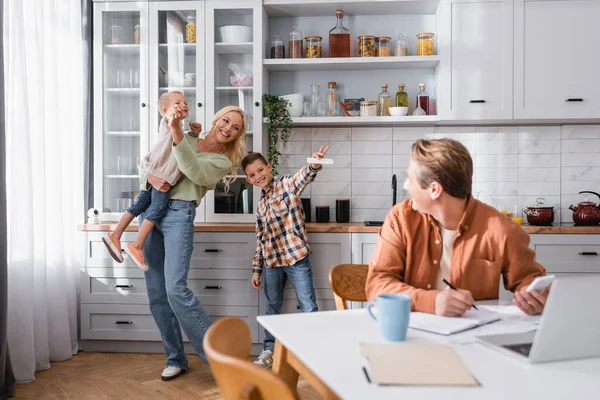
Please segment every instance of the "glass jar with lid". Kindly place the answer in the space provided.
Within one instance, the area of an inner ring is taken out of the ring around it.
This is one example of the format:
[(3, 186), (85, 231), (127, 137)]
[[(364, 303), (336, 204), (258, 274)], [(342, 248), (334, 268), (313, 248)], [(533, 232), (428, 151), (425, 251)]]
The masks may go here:
[(408, 56), (408, 42), (406, 37), (403, 33), (399, 33), (399, 38), (395, 41), (394, 48), (394, 56)]
[(196, 43), (196, 17), (193, 15), (188, 15), (186, 19), (187, 21), (185, 28), (185, 34), (186, 42), (189, 43)]
[(391, 38), (386, 36), (376, 37), (376, 56), (379, 57), (384, 57), (391, 56)]
[(276, 33), (271, 44), (271, 58), (274, 59), (281, 59), (285, 58), (285, 47), (283, 42), (280, 37), (279, 33)]
[(322, 52), (322, 36), (308, 36), (305, 38), (306, 42), (306, 46), (305, 57), (308, 58), (321, 58)]
[(417, 56), (431, 56), (435, 54), (435, 47), (434, 42), (435, 34), (430, 32), (424, 32), (416, 35), (418, 40), (417, 47)]
[(375, 36), (370, 35), (358, 36), (358, 57), (375, 57)]
[(377, 101), (364, 100), (366, 101), (360, 101), (360, 115), (361, 117), (366, 116), (377, 116)]
[(288, 48), (288, 58), (303, 58), (303, 37), (298, 25), (294, 25), (292, 30), (289, 35)]

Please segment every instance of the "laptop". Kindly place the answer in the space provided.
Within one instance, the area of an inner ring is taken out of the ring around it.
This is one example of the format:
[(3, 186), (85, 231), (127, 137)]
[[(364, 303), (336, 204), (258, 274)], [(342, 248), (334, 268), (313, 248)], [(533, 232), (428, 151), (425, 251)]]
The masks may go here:
[(600, 302), (597, 295), (600, 290), (600, 275), (582, 275), (578, 276), (558, 277), (553, 282), (537, 331), (514, 334), (505, 334), (478, 336), (478, 341), (504, 353), (530, 363), (537, 363), (596, 357), (600, 357)]

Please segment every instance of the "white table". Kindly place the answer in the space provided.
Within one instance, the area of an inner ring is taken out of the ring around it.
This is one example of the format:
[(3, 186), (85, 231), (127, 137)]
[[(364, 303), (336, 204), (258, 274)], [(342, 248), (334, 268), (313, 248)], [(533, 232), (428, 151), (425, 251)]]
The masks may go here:
[[(379, 333), (375, 322), (370, 318), (365, 309), (355, 310), (263, 316), (258, 316), (258, 322), (270, 331), (276, 339), (274, 371), (293, 387), (297, 384), (298, 373), (309, 381), (324, 398), (331, 399), (341, 398), (346, 400), (357, 399), (365, 400), (404, 399), (416, 400), (421, 399), (459, 400), (480, 399), (566, 399), (570, 400), (589, 399), (600, 399), (600, 358), (578, 360), (534, 365), (514, 359), (478, 343), (472, 343), (453, 346), (481, 386), (477, 387), (419, 387), (379, 386), (366, 380), (362, 367), (369, 365), (359, 352), (359, 342), (380, 342)], [(443, 341), (445, 337), (409, 329), (407, 340), (416, 342)]]

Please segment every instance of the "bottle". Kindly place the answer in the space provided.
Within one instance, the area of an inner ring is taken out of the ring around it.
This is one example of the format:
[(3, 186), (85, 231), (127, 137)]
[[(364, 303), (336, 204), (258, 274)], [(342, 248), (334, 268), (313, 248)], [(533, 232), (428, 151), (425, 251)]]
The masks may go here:
[(134, 27), (133, 40), (133, 44), (140, 44), (140, 25), (138, 24), (137, 23)]
[(350, 57), (350, 32), (343, 24), (343, 10), (337, 10), (336, 12), (337, 22), (336, 26), (329, 31), (329, 55), (331, 58), (344, 57)]
[(185, 32), (186, 42), (189, 43), (196, 43), (196, 17), (192, 15), (188, 15), (187, 18), (187, 23), (185, 27)]
[(339, 114), (339, 105), (337, 93), (336, 88), (336, 82), (328, 82), (329, 91), (328, 94), (328, 111), (327, 115), (330, 116), (338, 116)]
[(318, 116), (318, 109), (320, 100), (319, 91), (319, 85), (311, 85), (311, 116), (315, 117)]
[(396, 94), (396, 104), (394, 104), (398, 107), (408, 107), (408, 96), (406, 92), (404, 91), (405, 85), (403, 82), (398, 85), (399, 89), (399, 90)]
[(420, 91), (417, 96), (416, 103), (418, 108), (420, 108), (426, 113), (423, 115), (430, 115), (429, 112), (429, 96), (427, 92), (425, 90), (425, 86), (427, 86), (423, 83), (419, 84)]
[(303, 58), (303, 40), (302, 33), (297, 25), (294, 25), (292, 30), (289, 35), (288, 50), (288, 58)]
[(377, 116), (390, 116), (389, 110), (391, 103), (391, 95), (387, 92), (388, 84), (381, 85), (382, 91), (378, 96), (378, 111)]
[(271, 46), (271, 58), (274, 59), (281, 59), (285, 58), (285, 47), (283, 42), (280, 37), (280, 33), (276, 33), (274, 36)]
[(400, 33), (398, 38), (395, 42), (394, 52), (394, 56), (408, 56), (408, 42), (405, 35), (402, 33)]

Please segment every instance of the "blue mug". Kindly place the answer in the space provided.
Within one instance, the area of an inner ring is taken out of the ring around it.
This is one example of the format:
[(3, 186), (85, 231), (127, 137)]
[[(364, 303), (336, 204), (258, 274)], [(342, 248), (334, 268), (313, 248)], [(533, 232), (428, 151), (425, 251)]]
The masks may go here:
[[(411, 309), (411, 300), (409, 296), (401, 294), (383, 294), (378, 296), (375, 300), (367, 303), (367, 310), (370, 316), (378, 323), (381, 335), (387, 341), (399, 342), (405, 340), (408, 327)], [(377, 317), (373, 314), (372, 309), (373, 304), (377, 307)]]

